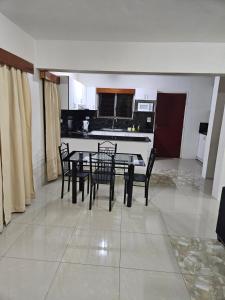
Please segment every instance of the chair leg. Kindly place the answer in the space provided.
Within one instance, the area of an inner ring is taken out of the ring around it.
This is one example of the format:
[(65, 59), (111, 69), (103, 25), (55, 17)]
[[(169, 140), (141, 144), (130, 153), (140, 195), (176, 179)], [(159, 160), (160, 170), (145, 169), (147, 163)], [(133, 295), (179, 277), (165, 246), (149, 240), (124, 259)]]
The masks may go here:
[(83, 181), (82, 188), (82, 202), (84, 202), (84, 183)]
[(113, 191), (112, 193), (112, 188), (110, 184), (109, 198), (109, 212), (111, 212), (112, 208), (112, 195)]
[(145, 197), (146, 199), (145, 206), (148, 206), (148, 187), (145, 187)]
[(71, 176), (69, 176), (68, 181), (68, 193), (70, 190), (70, 186), (71, 180)]
[(89, 189), (90, 181), (89, 176), (88, 174), (87, 185), (87, 194), (89, 194)]
[(62, 176), (62, 180), (61, 193), (61, 199), (63, 199), (64, 191), (64, 176)]
[(96, 185), (94, 183), (94, 188), (93, 197), (94, 201), (96, 197)]
[(97, 184), (97, 191), (99, 188), (99, 184)]
[(114, 186), (115, 182), (112, 187), (112, 201), (114, 201), (114, 188), (115, 184)]
[(90, 185), (90, 193), (89, 206), (89, 210), (93, 209), (92, 208), (92, 182)]
[(126, 204), (126, 200), (127, 188), (127, 183), (125, 179), (124, 186), (124, 204)]

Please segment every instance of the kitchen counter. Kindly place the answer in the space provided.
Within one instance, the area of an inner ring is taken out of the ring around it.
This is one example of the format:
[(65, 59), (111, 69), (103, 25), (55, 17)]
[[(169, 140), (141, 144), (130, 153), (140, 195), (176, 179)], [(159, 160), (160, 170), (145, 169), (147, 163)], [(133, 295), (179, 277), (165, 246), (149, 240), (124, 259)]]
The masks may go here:
[(124, 131), (107, 131), (96, 130), (86, 133), (84, 133), (80, 131), (73, 131), (61, 132), (61, 137), (64, 138), (70, 138), (89, 139), (98, 139), (111, 140), (130, 141), (151, 142), (151, 138), (153, 135), (153, 133), (132, 132)]

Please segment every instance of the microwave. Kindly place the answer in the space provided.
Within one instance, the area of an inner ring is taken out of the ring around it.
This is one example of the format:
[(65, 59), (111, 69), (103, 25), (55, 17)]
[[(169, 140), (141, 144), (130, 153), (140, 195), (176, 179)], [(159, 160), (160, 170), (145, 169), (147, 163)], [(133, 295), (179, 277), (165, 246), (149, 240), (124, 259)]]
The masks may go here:
[(148, 103), (144, 102), (138, 102), (137, 109), (138, 112), (153, 112), (154, 110), (154, 104), (152, 103), (146, 102)]

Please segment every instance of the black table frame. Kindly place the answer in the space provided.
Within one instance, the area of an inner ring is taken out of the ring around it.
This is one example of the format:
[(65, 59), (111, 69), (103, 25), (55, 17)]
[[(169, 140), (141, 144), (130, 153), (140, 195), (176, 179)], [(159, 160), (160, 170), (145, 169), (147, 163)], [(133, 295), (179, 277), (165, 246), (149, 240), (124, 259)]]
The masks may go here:
[[(128, 169), (129, 178), (127, 186), (127, 192), (128, 196), (127, 201), (127, 207), (132, 207), (133, 182), (134, 166), (145, 166), (145, 164), (141, 154), (127, 153), (116, 153), (115, 158), (115, 168), (119, 168), (123, 167)], [(79, 172), (83, 172), (83, 164), (89, 162), (84, 160), (84, 154), (82, 160), (78, 158), (79, 159), (73, 159), (72, 156), (76, 153), (84, 153), (88, 155), (89, 157), (88, 153), (97, 154), (99, 153), (96, 151), (72, 151), (64, 160), (70, 161), (72, 164), (72, 203), (76, 204), (77, 202), (77, 170), (77, 165), (79, 162)], [(127, 159), (127, 161), (121, 160), (117, 160), (116, 157), (118, 155), (124, 155), (128, 157), (131, 156), (137, 156), (139, 164), (132, 163), (129, 163)], [(84, 181), (81, 177), (79, 183), (79, 190), (83, 190)]]

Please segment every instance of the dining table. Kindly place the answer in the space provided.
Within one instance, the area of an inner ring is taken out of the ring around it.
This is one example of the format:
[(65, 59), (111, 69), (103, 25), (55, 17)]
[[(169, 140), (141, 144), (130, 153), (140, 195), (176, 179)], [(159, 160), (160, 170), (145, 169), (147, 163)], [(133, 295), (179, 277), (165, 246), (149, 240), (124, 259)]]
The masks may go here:
[[(77, 185), (76, 187), (77, 179), (77, 174), (76, 176), (77, 171), (82, 172), (84, 167), (88, 167), (89, 163), (89, 156), (91, 152), (92, 158), (98, 160), (107, 160), (105, 159), (111, 160), (110, 155), (105, 155), (107, 154), (103, 152), (91, 151), (71, 151), (69, 155), (64, 159), (72, 163), (72, 203), (77, 203)], [(128, 193), (127, 202), (127, 207), (132, 207), (133, 183), (133, 178), (134, 170), (135, 166), (144, 167), (145, 163), (143, 159), (141, 154), (127, 153), (115, 153), (114, 156), (115, 165), (115, 169), (121, 169), (125, 172), (127, 169), (129, 176), (127, 187), (127, 195)], [(82, 179), (80, 179), (79, 184), (79, 189), (82, 190), (82, 186), (84, 183)]]

